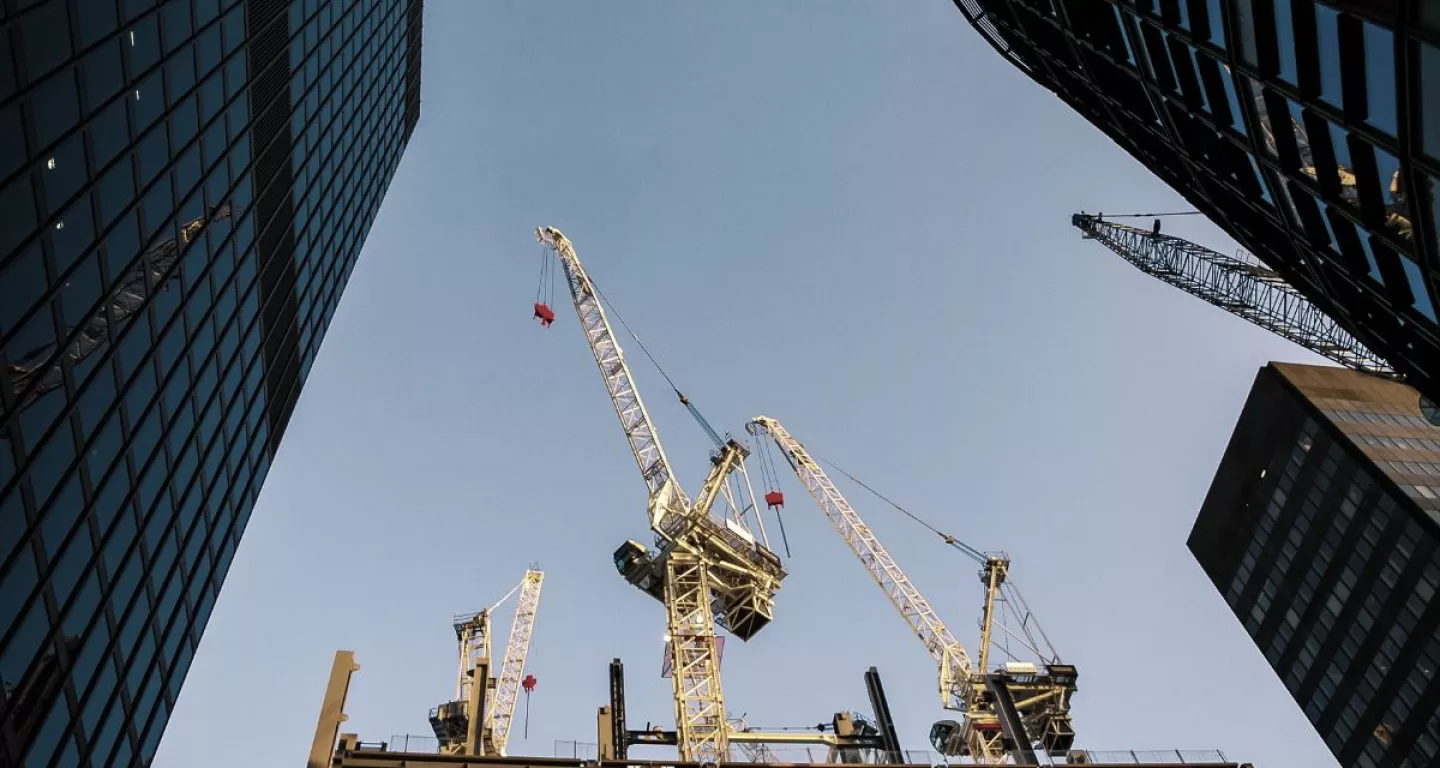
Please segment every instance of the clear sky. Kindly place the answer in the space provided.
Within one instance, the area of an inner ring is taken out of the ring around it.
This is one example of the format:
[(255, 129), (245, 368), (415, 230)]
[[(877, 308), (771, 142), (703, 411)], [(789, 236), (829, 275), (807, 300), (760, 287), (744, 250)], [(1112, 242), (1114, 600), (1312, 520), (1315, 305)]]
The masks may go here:
[[(369, 740), (428, 733), (427, 710), (452, 694), (455, 614), (489, 606), (537, 560), (547, 573), (528, 670), (538, 677), (526, 740), (515, 731), (511, 753), (550, 755), (563, 739), (593, 743), (611, 657), (625, 659), (631, 724), (672, 723), (669, 682), (659, 678), (664, 612), (614, 573), (610, 553), (627, 538), (648, 539), (643, 487), (567, 300), (548, 331), (529, 319), (539, 273), (535, 226), (556, 225), (572, 239), (602, 289), (716, 426), (737, 432), (757, 412), (779, 417), (807, 445), (976, 547), (1009, 551), (1015, 577), (1061, 653), (1081, 670), (1074, 713), (1080, 744), (1089, 749), (1217, 749), (1262, 768), (1334, 766), (1335, 762), (1183, 545), (1257, 369), (1269, 360), (1312, 361), (1300, 350), (1141, 274), (1069, 226), (1071, 211), (1172, 211), (1185, 203), (1109, 140), (989, 49), (948, 0), (740, 2), (427, 1), (422, 116), (306, 385), (159, 750), (156, 766), (301, 765), (308, 749), (334, 649), (355, 649), (362, 668), (352, 683), (347, 727)], [(728, 706), (757, 726), (814, 725), (841, 708), (868, 711), (862, 672), (879, 667), (906, 748), (923, 750), (939, 709), (934, 664), (801, 488), (787, 476), (790, 576), (777, 598), (775, 622), (748, 644), (730, 643), (723, 666)], [(841, 487), (961, 639), (974, 643), (981, 596), (975, 565), (857, 488)], [(669, 455), (692, 493), (706, 467), (707, 440), (634, 348), (630, 356)], [(1193, 216), (1165, 226), (1224, 250), (1234, 245)]]

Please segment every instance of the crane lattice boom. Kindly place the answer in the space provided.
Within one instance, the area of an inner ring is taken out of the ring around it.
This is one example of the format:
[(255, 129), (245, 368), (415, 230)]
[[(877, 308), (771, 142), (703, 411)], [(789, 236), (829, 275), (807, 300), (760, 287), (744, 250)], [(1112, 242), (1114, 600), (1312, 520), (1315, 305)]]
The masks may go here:
[(1341, 327), (1274, 271), (1248, 254), (1232, 256), (1211, 250), (1184, 239), (1159, 233), (1158, 226), (1149, 231), (1106, 221), (1099, 216), (1080, 213), (1072, 216), (1072, 224), (1144, 272), (1287, 339), (1348, 368), (1390, 378), (1398, 377), (1392, 367)]
[(759, 415), (746, 427), (753, 435), (768, 434), (780, 448), (798, 477), (825, 514), (935, 660), (939, 668), (939, 690), (943, 707), (965, 712), (971, 692), (972, 663), (964, 647), (939, 618), (934, 610), (817, 463), (799, 442), (774, 419)]
[(527, 570), (520, 589), (514, 620), (511, 627), (501, 668), (488, 714), (489, 718), (490, 748), (486, 754), (506, 755), (506, 746), (513, 721), (524, 674), (525, 662), (531, 642), (544, 576), (542, 570)]
[(684, 490), (677, 483), (652, 421), (635, 385), (632, 374), (606, 315), (601, 299), (571, 243), (560, 231), (552, 227), (537, 229), (538, 240), (554, 250), (563, 266), (578, 317), (647, 488), (652, 526), (661, 535), (683, 528), (685, 513), (690, 505)]

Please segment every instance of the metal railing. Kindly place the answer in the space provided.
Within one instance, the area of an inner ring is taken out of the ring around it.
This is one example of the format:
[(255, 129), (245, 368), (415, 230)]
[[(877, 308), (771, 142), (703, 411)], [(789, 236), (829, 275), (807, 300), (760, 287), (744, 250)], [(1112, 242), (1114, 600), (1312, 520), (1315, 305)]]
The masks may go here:
[(1220, 750), (1125, 750), (1083, 751), (1087, 762), (1105, 764), (1224, 764), (1230, 762)]
[(403, 734), (391, 735), (388, 745), (388, 751), (397, 752), (434, 754), (439, 752), (439, 743), (437, 738), (433, 736)]

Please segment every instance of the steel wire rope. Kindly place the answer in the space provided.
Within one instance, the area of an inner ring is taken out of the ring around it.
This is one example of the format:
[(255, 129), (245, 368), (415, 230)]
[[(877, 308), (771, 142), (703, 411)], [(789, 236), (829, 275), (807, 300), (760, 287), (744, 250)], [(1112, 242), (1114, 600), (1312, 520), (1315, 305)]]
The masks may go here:
[(942, 531), (883, 494), (830, 460), (811, 450), (806, 450), (819, 461), (829, 466), (911, 519), (942, 538), (945, 542), (953, 546), (981, 564), (985, 564), (987, 559), (983, 552)]
[(1096, 217), (1101, 219), (1124, 218), (1151, 218), (1177, 216), (1200, 215), (1203, 213), (1195, 209), (1190, 211), (1170, 212), (1148, 213), (1112, 214), (1097, 213)]

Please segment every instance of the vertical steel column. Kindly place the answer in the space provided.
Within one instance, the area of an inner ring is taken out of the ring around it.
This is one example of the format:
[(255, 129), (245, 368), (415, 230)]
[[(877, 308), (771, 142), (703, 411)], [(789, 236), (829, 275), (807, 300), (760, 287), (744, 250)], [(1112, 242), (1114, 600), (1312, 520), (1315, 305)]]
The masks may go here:
[(343, 711), (352, 674), (360, 668), (355, 662), (353, 650), (337, 650), (335, 654), (307, 764), (307, 768), (324, 768), (330, 765), (340, 725), (347, 718)]
[(728, 760), (728, 735), (720, 676), (715, 626), (710, 604), (711, 589), (707, 563), (698, 555), (676, 549), (666, 559), (667, 622), (671, 644), (677, 739), (681, 761), (718, 762)]

